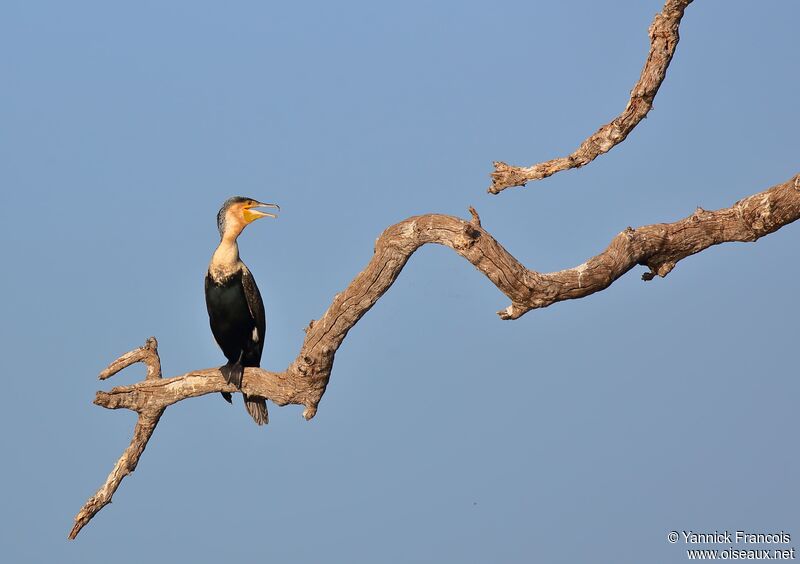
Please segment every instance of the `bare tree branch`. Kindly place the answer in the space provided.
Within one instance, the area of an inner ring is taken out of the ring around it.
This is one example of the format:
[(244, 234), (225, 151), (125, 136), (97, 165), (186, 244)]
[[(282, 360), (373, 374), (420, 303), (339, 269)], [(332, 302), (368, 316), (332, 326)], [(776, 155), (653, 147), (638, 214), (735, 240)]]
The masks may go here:
[(582, 167), (623, 141), (628, 135), (647, 115), (652, 108), (653, 101), (665, 77), (679, 40), (679, 26), (685, 9), (693, 0), (666, 0), (663, 11), (656, 15), (649, 29), (649, 33), (651, 45), (647, 60), (638, 81), (631, 91), (630, 98), (624, 111), (611, 122), (603, 126), (586, 140), (570, 155), (540, 163), (527, 167), (515, 167), (499, 161), (494, 162), (495, 171), (491, 173), (492, 183), (487, 192), (496, 194), (507, 188), (524, 185), (529, 181), (543, 179), (561, 171)]
[[(335, 354), (348, 332), (391, 286), (412, 254), (422, 245), (433, 243), (450, 247), (474, 265), (512, 301), (511, 305), (498, 313), (502, 319), (515, 319), (532, 309), (546, 307), (559, 301), (584, 297), (604, 289), (639, 263), (650, 268), (643, 279), (666, 276), (680, 260), (714, 245), (736, 241), (754, 241), (800, 218), (800, 174), (788, 181), (741, 200), (730, 207), (716, 211), (697, 210), (687, 218), (673, 223), (651, 225), (634, 229), (629, 227), (617, 235), (603, 252), (574, 268), (543, 274), (525, 268), (484, 229), (475, 208), (470, 208), (471, 220), (434, 214), (411, 217), (386, 229), (377, 239), (373, 257), (365, 268), (334, 300), (320, 320), (310, 322), (299, 354), (286, 370), (278, 373), (256, 368), (246, 368), (242, 388), (245, 393), (265, 397), (279, 405), (296, 404), (305, 406), (304, 418), (312, 419), (329, 381)], [(144, 346), (122, 356), (101, 373), (100, 378), (105, 379), (135, 362), (145, 362), (148, 367), (147, 379), (134, 385), (117, 387), (108, 392), (98, 391), (94, 403), (110, 409), (124, 408), (136, 411), (139, 416), (131, 443), (122, 455), (104, 484), (79, 512), (69, 538), (73, 539), (91, 518), (108, 503), (124, 477), (133, 471), (164, 410), (178, 401), (215, 392), (237, 392), (237, 388), (225, 382), (217, 368), (195, 371), (169, 379), (162, 379), (156, 341), (151, 337)]]
[[(166, 406), (154, 406), (144, 400), (129, 408), (138, 411), (139, 415), (130, 444), (123, 453), (100, 489), (88, 500), (75, 517), (74, 524), (68, 538), (73, 540), (80, 531), (111, 499), (124, 477), (134, 471), (143, 452)], [(143, 346), (124, 354), (110, 365), (100, 374), (99, 379), (104, 380), (136, 362), (145, 362), (147, 369), (145, 383), (161, 379), (160, 358), (157, 351), (157, 340), (151, 336)]]

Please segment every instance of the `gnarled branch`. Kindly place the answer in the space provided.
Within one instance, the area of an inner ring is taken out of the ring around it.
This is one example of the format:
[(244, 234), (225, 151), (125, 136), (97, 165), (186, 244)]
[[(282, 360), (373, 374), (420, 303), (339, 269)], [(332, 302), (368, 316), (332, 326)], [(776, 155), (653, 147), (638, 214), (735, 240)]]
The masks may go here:
[(649, 29), (650, 47), (648, 57), (639, 79), (631, 91), (630, 98), (624, 111), (616, 118), (601, 128), (587, 139), (570, 155), (540, 163), (527, 167), (515, 167), (499, 161), (493, 163), (495, 170), (491, 175), (492, 183), (487, 192), (496, 194), (507, 188), (525, 185), (528, 181), (543, 179), (561, 171), (582, 167), (623, 141), (628, 135), (646, 116), (652, 108), (653, 101), (665, 77), (679, 40), (679, 26), (685, 9), (693, 0), (666, 0), (663, 11), (656, 15)]
[[(516, 319), (531, 309), (542, 308), (563, 300), (581, 298), (604, 289), (639, 263), (650, 268), (643, 279), (666, 276), (680, 260), (716, 244), (735, 241), (754, 241), (800, 218), (800, 174), (788, 181), (741, 200), (729, 208), (713, 211), (698, 209), (690, 216), (678, 222), (626, 229), (615, 237), (604, 251), (575, 268), (544, 274), (525, 268), (484, 229), (474, 208), (470, 208), (471, 220), (434, 214), (411, 217), (386, 229), (377, 239), (373, 256), (367, 266), (334, 300), (320, 320), (309, 322), (304, 342), (296, 359), (282, 372), (272, 372), (258, 368), (246, 368), (242, 388), (247, 394), (265, 397), (279, 405), (296, 404), (305, 406), (304, 418), (312, 419), (330, 378), (335, 354), (348, 332), (391, 286), (412, 254), (422, 245), (434, 243), (450, 247), (474, 265), (512, 301), (511, 305), (498, 313), (502, 319)], [(169, 379), (162, 379), (155, 338), (150, 338), (145, 346), (125, 354), (101, 373), (101, 380), (136, 362), (145, 362), (148, 367), (147, 379), (135, 384), (98, 392), (93, 403), (110, 409), (125, 408), (137, 411), (139, 417), (132, 440), (103, 485), (78, 513), (69, 538), (74, 538), (96, 513), (108, 503), (124, 477), (134, 470), (161, 415), (167, 407), (181, 400), (220, 391), (237, 392), (236, 387), (226, 383), (216, 368), (195, 371)]]
[[(144, 399), (129, 406), (139, 414), (130, 444), (123, 453), (102, 486), (84, 505), (76, 516), (68, 538), (73, 540), (80, 531), (111, 499), (124, 477), (134, 471), (143, 452), (166, 406), (157, 405)], [(145, 382), (153, 382), (161, 379), (161, 366), (155, 337), (150, 337), (143, 346), (126, 353), (112, 363), (99, 375), (99, 379), (105, 380), (127, 367), (138, 362), (144, 362), (147, 369)], [(95, 403), (102, 405), (96, 398)], [(98, 392), (98, 397), (104, 392)]]

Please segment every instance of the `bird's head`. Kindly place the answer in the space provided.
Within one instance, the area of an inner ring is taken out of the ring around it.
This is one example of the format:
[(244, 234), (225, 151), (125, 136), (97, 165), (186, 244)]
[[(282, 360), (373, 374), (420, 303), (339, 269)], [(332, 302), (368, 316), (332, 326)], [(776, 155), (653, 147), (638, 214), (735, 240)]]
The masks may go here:
[(266, 217), (276, 218), (275, 214), (262, 211), (255, 208), (274, 208), (280, 210), (280, 208), (277, 204), (265, 203), (260, 202), (251, 198), (236, 196), (225, 201), (219, 211), (217, 217), (217, 223), (221, 237), (225, 236), (226, 232), (234, 234), (236, 236), (250, 223), (258, 219)]

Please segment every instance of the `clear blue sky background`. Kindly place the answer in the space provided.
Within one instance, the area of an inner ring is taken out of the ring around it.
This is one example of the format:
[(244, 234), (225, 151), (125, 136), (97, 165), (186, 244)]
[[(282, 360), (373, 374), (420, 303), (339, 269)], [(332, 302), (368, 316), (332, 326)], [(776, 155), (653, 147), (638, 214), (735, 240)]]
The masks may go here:
[(102, 384), (95, 376), (108, 362), (155, 334), (167, 376), (222, 363), (208, 327), (201, 280), (217, 239), (215, 212), (226, 197), (241, 194), (282, 204), (281, 219), (256, 223), (243, 234), (241, 251), (263, 290), (270, 327), (263, 366), (282, 370), (297, 353), (307, 321), (318, 317), (370, 258), (374, 239), (384, 228), (410, 215), (435, 211), (463, 216), (474, 204), (488, 229), (527, 266), (544, 272), (574, 266), (600, 251), (624, 227), (677, 220), (700, 206), (714, 210), (798, 173), (798, 2), (697, 2), (686, 11), (679, 47), (653, 111), (625, 143), (588, 167), (494, 197), (485, 193), (492, 159), (527, 165), (566, 153), (621, 110), (647, 56), (647, 28), (661, 1), (562, 2), (51, 2), (5, 1), (0, 8), (0, 226), (3, 244), (0, 309), (3, 374), (1, 560), (11, 562), (115, 562), (509, 562), (684, 562), (684, 547), (666, 542), (670, 529), (788, 531), (800, 547), (797, 338), (800, 225), (792, 225), (754, 244), (728, 244), (683, 261), (668, 278), (644, 284), (633, 271), (604, 292), (504, 322), (494, 314), (508, 302), (483, 276), (449, 249), (429, 246), (413, 257), (394, 286), (351, 332), (337, 355), (334, 373), (316, 419), (306, 423), (298, 407), (272, 408), (270, 426), (257, 429), (237, 400), (233, 409), (215, 395), (184, 402), (167, 410), (137, 470), (75, 542), (65, 540), (74, 515), (103, 480), (130, 438), (135, 415), (92, 406), (95, 391), (141, 379), (138, 366)]

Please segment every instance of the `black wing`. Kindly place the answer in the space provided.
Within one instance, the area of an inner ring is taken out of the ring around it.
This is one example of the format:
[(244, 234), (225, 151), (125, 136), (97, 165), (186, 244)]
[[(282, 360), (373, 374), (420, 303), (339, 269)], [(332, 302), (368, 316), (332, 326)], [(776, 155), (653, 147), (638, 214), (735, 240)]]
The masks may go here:
[[(259, 366), (264, 343), (266, 328), (266, 317), (262, 298), (254, 278), (245, 266), (242, 270), (242, 285), (251, 316), (255, 322), (255, 334), (251, 336), (256, 338), (250, 340), (257, 350), (257, 356), (255, 366)], [(268, 423), (268, 414), (265, 397), (243, 394), (246, 409), (258, 425), (262, 425)]]
[(258, 358), (260, 359), (263, 348), (266, 331), (266, 319), (264, 305), (258, 288), (254, 278), (247, 267), (242, 269), (242, 285), (250, 314), (255, 323), (256, 333), (254, 340), (258, 351)]

